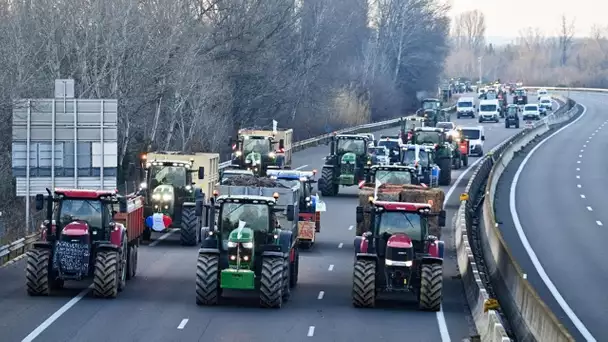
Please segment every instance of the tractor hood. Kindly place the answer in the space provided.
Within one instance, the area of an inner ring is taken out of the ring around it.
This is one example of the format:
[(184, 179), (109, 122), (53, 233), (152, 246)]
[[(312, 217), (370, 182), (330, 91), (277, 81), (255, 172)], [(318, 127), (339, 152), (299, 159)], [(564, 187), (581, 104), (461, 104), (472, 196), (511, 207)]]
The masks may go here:
[(412, 240), (407, 234), (403, 233), (398, 233), (393, 235), (388, 239), (387, 243), (387, 247), (396, 248), (412, 248), (413, 244), (412, 245)]
[(77, 236), (88, 235), (89, 233), (89, 226), (85, 221), (77, 220), (76, 220), (64, 226), (61, 232), (62, 235), (67, 236)]
[(347, 153), (345, 153), (341, 158), (341, 163), (344, 164), (355, 164), (356, 160), (356, 156), (355, 153), (349, 152)]
[(260, 165), (262, 161), (262, 157), (260, 153), (256, 152), (252, 152), (248, 154), (247, 154), (245, 159), (245, 163), (248, 165), (257, 166), (255, 165)]
[(230, 232), (228, 239), (229, 242), (236, 243), (242, 243), (253, 242), (254, 236), (253, 230), (251, 228), (245, 227), (241, 227), (235, 229)]

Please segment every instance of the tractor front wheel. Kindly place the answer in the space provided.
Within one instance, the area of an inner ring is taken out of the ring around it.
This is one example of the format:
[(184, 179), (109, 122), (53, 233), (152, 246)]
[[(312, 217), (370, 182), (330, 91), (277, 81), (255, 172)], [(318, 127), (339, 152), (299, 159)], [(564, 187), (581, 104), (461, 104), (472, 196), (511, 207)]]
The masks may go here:
[(352, 300), (354, 306), (360, 308), (371, 308), (375, 307), (376, 293), (375, 275), (376, 273), (376, 265), (375, 261), (362, 259), (356, 261), (354, 267), (353, 279)]
[(118, 293), (120, 279), (119, 270), (119, 253), (115, 251), (106, 250), (102, 250), (97, 253), (94, 269), (93, 292), (95, 297), (108, 298), (115, 298)]
[(260, 284), (260, 306), (268, 308), (281, 308), (283, 300), (283, 282), (284, 262), (282, 258), (263, 258)]
[(197, 218), (195, 214), (195, 207), (182, 207), (182, 214), (180, 234), (180, 241), (182, 245), (191, 246), (195, 246), (197, 243)]
[(196, 276), (196, 301), (197, 305), (218, 305), (221, 295), (219, 273), (219, 256), (217, 255), (199, 254), (197, 261)]
[(438, 165), (440, 169), (439, 180), (439, 185), (444, 186), (449, 186), (451, 183), (451, 169), (452, 171), (451, 164), (451, 158), (443, 158), (438, 160)]
[(441, 307), (443, 278), (442, 265), (438, 264), (423, 264), (421, 270), (421, 284), (419, 294), (419, 309), (427, 311), (439, 311)]
[(337, 195), (339, 190), (339, 186), (334, 183), (334, 169), (330, 168), (323, 168), (322, 173), (321, 179), (319, 181), (318, 186), (319, 190), (323, 196), (333, 196)]
[(49, 276), (49, 269), (51, 257), (51, 252), (49, 249), (35, 248), (27, 252), (26, 281), (28, 295), (33, 296), (48, 296), (51, 292), (51, 280)]

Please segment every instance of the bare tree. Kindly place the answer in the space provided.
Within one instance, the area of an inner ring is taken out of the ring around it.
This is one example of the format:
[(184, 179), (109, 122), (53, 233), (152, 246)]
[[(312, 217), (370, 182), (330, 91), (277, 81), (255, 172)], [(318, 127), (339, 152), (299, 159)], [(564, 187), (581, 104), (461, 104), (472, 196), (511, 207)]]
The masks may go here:
[(458, 35), (458, 38), (463, 46), (478, 53), (484, 48), (485, 44), (486, 23), (484, 14), (480, 11), (475, 10), (462, 13), (456, 17), (454, 25), (455, 25), (455, 31)]
[(562, 15), (561, 20), (559, 40), (559, 44), (561, 53), (561, 57), (560, 60), (561, 66), (566, 66), (568, 59), (568, 54), (571, 47), (573, 38), (575, 31), (574, 21), (568, 21), (565, 15)]

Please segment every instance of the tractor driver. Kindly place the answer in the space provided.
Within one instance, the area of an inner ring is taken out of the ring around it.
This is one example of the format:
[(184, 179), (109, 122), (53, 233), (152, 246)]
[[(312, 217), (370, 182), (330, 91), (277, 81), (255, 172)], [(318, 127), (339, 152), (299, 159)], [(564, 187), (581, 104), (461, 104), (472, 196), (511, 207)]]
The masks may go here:
[[(260, 206), (256, 205), (245, 205), (244, 209), (240, 216), (238, 220), (246, 222), (246, 226), (256, 231), (263, 231), (268, 230), (267, 217), (264, 217), (260, 211)], [(238, 228), (238, 221), (237, 226)]]
[(378, 232), (381, 237), (383, 234), (392, 235), (398, 233), (404, 233), (414, 241), (422, 241), (421, 233), (422, 234), (421, 224), (422, 224), (420, 216), (416, 213), (397, 211), (391, 212), (384, 212), (381, 216), (379, 224)]

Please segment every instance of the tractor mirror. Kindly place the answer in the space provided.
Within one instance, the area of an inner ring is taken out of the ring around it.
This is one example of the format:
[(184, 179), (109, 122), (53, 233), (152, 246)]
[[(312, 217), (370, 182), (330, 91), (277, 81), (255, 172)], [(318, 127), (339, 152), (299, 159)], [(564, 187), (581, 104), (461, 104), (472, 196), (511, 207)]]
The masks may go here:
[(358, 206), (356, 208), (356, 223), (358, 224), (363, 222), (364, 221), (364, 217), (363, 208), (364, 207)]
[(445, 227), (446, 223), (446, 212), (447, 211), (443, 210), (441, 211), (440, 211), (438, 219), (438, 225), (441, 227)]
[(199, 167), (198, 170), (198, 179), (200, 180), (204, 179), (204, 167)]
[(280, 139), (279, 142), (279, 149), (284, 149), (285, 145), (284, 147), (284, 139)]
[(35, 197), (35, 207), (38, 212), (44, 208), (44, 195), (42, 194), (37, 194)]
[(295, 217), (295, 209), (294, 205), (288, 205), (287, 208), (287, 220), (290, 222), (294, 221)]

